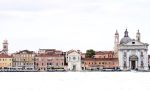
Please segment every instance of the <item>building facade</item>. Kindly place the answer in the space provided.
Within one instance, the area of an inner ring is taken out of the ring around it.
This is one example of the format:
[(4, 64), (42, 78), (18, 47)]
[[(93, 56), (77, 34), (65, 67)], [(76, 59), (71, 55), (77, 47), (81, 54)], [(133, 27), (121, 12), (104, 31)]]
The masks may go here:
[(115, 55), (114, 51), (96, 51), (95, 55), (91, 58), (88, 58), (82, 57), (82, 69), (85, 70), (95, 70), (110, 69), (114, 69), (118, 67), (118, 59)]
[(82, 70), (81, 65), (81, 52), (77, 50), (78, 51), (74, 50), (69, 50), (71, 51), (66, 52), (66, 59), (68, 64), (68, 68), (66, 68), (70, 71), (81, 71)]
[(136, 40), (134, 39), (132, 39), (129, 37), (127, 29), (126, 30), (124, 34), (124, 36), (121, 40), (118, 48), (119, 62), (119, 66), (121, 70), (137, 70), (135, 69), (142, 70), (146, 70), (150, 69), (148, 67), (148, 52), (147, 54), (148, 48), (148, 44), (146, 43), (142, 43), (141, 40), (141, 36), (139, 30), (138, 31), (136, 34)]
[(17, 70), (22, 70), (33, 71), (34, 69), (35, 54), (35, 53), (36, 52), (27, 50), (23, 50), (18, 52), (17, 52), (13, 54), (14, 59), (13, 62), (13, 67)]
[(64, 62), (65, 58), (63, 52), (59, 50), (51, 49), (40, 49), (38, 54), (35, 58), (35, 70), (40, 71), (45, 71), (60, 70), (64, 70)]
[(55, 70), (64, 69), (64, 56), (62, 55), (58, 55), (44, 54), (40, 54), (36, 56), (35, 59), (35, 70), (40, 71), (48, 71)]
[(10, 55), (4, 54), (0, 54), (0, 68), (1, 70), (6, 69), (11, 70), (12, 69), (13, 57)]

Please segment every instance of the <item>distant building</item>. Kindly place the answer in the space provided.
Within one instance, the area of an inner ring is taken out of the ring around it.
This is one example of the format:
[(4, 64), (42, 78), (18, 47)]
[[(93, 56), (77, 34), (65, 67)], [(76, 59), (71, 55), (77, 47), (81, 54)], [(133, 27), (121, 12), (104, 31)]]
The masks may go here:
[(38, 54), (61, 54), (64, 53), (60, 50), (52, 49), (39, 49)]
[(63, 52), (58, 50), (52, 49), (45, 49), (41, 51), (41, 49), (40, 49), (38, 54), (35, 58), (35, 70), (40, 71), (44, 71), (59, 70), (64, 70), (64, 62), (65, 58)]
[(32, 70), (30, 71), (34, 70), (34, 63), (35, 57), (35, 53), (36, 52), (27, 50), (24, 50), (17, 52), (13, 54), (14, 60), (13, 65), (15, 69), (16, 67), (16, 70)]
[(118, 51), (119, 61), (119, 66), (121, 70), (136, 70), (134, 69), (143, 70), (148, 70), (148, 53), (147, 55), (148, 47), (149, 45), (146, 43), (142, 43), (141, 40), (141, 36), (139, 30), (138, 31), (136, 34), (136, 40), (134, 39), (132, 39), (129, 37), (127, 29), (126, 30), (124, 34), (124, 37), (121, 39), (118, 50), (119, 52)]
[(3, 44), (3, 48), (1, 52), (0, 50), (0, 54), (8, 54), (8, 41), (6, 40), (4, 40), (2, 44)]
[(69, 50), (71, 51), (66, 52), (66, 58), (68, 65), (68, 70), (71, 71), (81, 71), (82, 70), (81, 67), (81, 52), (79, 51), (73, 50)]
[(107, 68), (112, 69), (114, 69), (118, 67), (118, 58), (116, 57), (114, 52), (112, 51), (96, 51), (96, 54), (91, 58), (86, 58), (82, 57), (82, 69), (85, 70), (101, 69)]
[(13, 57), (9, 55), (5, 54), (0, 54), (0, 69), (12, 69)]
[(148, 65), (150, 69), (150, 55), (148, 55)]

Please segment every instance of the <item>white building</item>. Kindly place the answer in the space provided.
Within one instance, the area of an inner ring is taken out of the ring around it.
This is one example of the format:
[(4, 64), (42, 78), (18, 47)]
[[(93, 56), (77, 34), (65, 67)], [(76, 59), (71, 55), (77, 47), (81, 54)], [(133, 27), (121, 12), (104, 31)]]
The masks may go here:
[[(121, 40), (118, 46), (118, 54), (119, 62), (119, 66), (121, 70), (136, 70), (134, 69), (142, 70), (146, 70), (150, 69), (148, 67), (148, 56), (147, 51), (148, 53), (148, 46), (150, 46), (146, 43), (142, 43), (141, 40), (139, 29), (138, 32), (136, 34), (136, 41), (135, 39), (131, 39), (128, 35), (128, 33), (127, 28), (124, 34), (124, 36)], [(117, 41), (116, 43), (118, 43)]]
[(71, 71), (81, 71), (82, 70), (81, 67), (81, 55), (80, 51), (71, 50), (67, 52), (66, 55), (68, 66), (68, 70)]

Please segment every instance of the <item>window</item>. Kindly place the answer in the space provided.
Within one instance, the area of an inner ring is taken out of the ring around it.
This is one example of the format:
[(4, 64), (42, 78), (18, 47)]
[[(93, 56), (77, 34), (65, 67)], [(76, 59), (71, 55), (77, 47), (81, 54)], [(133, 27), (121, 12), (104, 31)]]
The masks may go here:
[(143, 52), (141, 52), (141, 57), (143, 57)]
[(132, 44), (135, 44), (135, 42), (132, 42)]
[(73, 60), (76, 60), (76, 57), (73, 57)]
[(123, 55), (125, 57), (127, 57), (127, 53), (125, 51)]

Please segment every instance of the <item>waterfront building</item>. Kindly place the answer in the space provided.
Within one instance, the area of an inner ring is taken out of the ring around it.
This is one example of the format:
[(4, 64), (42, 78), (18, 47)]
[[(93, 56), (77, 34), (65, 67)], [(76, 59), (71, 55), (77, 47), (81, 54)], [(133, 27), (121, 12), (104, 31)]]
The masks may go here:
[(82, 70), (81, 67), (81, 53), (78, 49), (77, 51), (75, 50), (71, 50), (67, 52), (66, 53), (66, 61), (68, 64), (68, 70), (71, 71), (81, 71)]
[(146, 70), (150, 69), (148, 67), (148, 55), (147, 50), (148, 52), (148, 46), (150, 46), (146, 43), (143, 43), (141, 40), (141, 35), (138, 29), (138, 32), (136, 34), (136, 39), (132, 39), (129, 37), (127, 29), (126, 29), (124, 33), (124, 37), (121, 39), (118, 49), (119, 65), (120, 69), (123, 70), (137, 70), (135, 69), (142, 70)]
[(115, 55), (114, 51), (96, 51), (95, 55), (91, 58), (88, 58), (82, 57), (82, 69), (85, 70), (99, 70), (102, 69), (100, 70), (105, 69), (114, 69), (118, 67), (118, 59)]
[(35, 57), (35, 53), (36, 52), (27, 50), (23, 50), (15, 53), (13, 53), (14, 60), (13, 61), (13, 65), (16, 70), (23, 70), (21, 71), (25, 70), (30, 71), (34, 70), (34, 65)]
[(59, 50), (51, 49), (41, 49), (37, 52), (39, 52), (37, 56), (36, 54), (35, 61), (35, 70), (40, 71), (45, 71), (60, 70), (64, 70), (64, 62), (65, 58), (63, 52)]
[(8, 70), (12, 69), (13, 57), (11, 55), (5, 54), (0, 54), (0, 68), (1, 70), (8, 69)]

